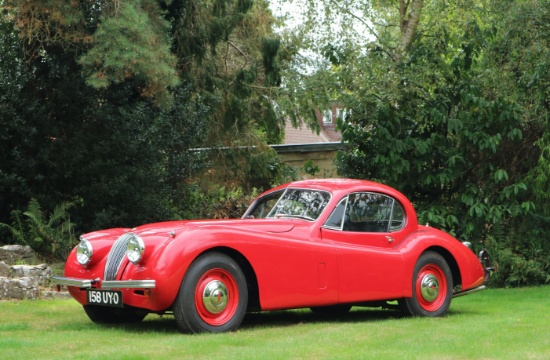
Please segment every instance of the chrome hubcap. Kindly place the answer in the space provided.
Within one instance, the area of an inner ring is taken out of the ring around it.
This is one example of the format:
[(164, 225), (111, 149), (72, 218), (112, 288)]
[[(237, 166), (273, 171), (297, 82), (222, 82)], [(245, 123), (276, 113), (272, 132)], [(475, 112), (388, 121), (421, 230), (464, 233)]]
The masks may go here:
[(437, 297), (439, 293), (439, 282), (436, 276), (432, 274), (429, 274), (424, 276), (421, 283), (421, 294), (424, 300), (430, 302), (434, 301)]
[(213, 314), (218, 314), (222, 312), (227, 306), (228, 302), (228, 292), (227, 288), (220, 280), (214, 280), (209, 282), (204, 289), (202, 298), (205, 309), (209, 312)]

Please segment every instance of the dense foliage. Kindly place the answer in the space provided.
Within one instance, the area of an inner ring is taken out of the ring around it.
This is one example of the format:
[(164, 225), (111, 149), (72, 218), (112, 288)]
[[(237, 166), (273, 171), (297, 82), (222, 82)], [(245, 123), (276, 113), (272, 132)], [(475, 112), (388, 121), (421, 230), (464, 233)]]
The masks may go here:
[[(110, 0), (78, 1), (52, 0), (35, 2), (12, 0), (3, 0), (0, 27), (0, 196), (0, 223), (10, 224), (13, 218), (21, 218), (32, 198), (45, 219), (61, 204), (70, 203), (71, 221), (77, 232), (113, 226), (134, 226), (141, 223), (193, 215), (193, 209), (186, 204), (194, 197), (194, 179), (218, 158), (214, 179), (221, 180), (238, 175), (247, 186), (264, 185), (282, 168), (265, 142), (280, 140), (281, 132), (269, 96), (272, 87), (277, 86), (278, 67), (277, 62), (278, 41), (271, 31), (272, 18), (265, 1), (219, 1)], [(236, 148), (253, 144), (258, 146), (243, 158), (245, 163), (232, 161)], [(9, 232), (0, 232), (0, 244), (14, 241)]]
[[(363, 1), (351, 3), (337, 0), (323, 1), (325, 12), (319, 10), (319, 2), (307, 1), (308, 11), (303, 31), (310, 36), (308, 41), (297, 42), (320, 55), (314, 75), (302, 76), (298, 68), (289, 68), (288, 97), (303, 108), (313, 105), (321, 107), (335, 102), (347, 110), (337, 124), (349, 148), (338, 155), (340, 175), (381, 181), (398, 188), (414, 201), (421, 222), (446, 230), (462, 239), (472, 241), (477, 249), (488, 245), (501, 269), (493, 280), (499, 285), (537, 284), (550, 282), (550, 242), (547, 235), (549, 222), (548, 189), (548, 156), (550, 68), (548, 63), (550, 47), (550, 1), (459, 1), (450, 3), (437, 1)], [(337, 37), (328, 30), (338, 21), (343, 24)]]

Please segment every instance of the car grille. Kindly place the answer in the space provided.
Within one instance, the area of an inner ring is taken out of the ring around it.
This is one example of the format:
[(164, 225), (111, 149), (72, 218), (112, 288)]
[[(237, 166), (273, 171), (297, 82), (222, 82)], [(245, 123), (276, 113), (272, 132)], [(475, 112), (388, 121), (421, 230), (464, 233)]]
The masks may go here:
[(107, 260), (104, 273), (104, 280), (109, 281), (115, 280), (123, 260), (126, 253), (127, 246), (128, 242), (134, 235), (133, 233), (126, 233), (121, 236), (117, 239), (113, 245), (109, 254)]

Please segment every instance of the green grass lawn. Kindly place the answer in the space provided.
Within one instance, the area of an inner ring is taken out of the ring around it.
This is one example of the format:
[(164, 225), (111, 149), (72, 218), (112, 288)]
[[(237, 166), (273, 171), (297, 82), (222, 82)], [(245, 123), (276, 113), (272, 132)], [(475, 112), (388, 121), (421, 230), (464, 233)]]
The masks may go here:
[(340, 318), (328, 318), (316, 315), (307, 310), (301, 310), (248, 314), (239, 331), (233, 333), (190, 335), (179, 334), (172, 315), (163, 316), (150, 315), (140, 324), (129, 326), (102, 326), (92, 323), (74, 300), (55, 300), (0, 302), (0, 359), (158, 359), (350, 359), (550, 359), (550, 286), (536, 288), (494, 289), (454, 299), (449, 314), (442, 318), (414, 318), (402, 317), (396, 311), (355, 308), (347, 315)]

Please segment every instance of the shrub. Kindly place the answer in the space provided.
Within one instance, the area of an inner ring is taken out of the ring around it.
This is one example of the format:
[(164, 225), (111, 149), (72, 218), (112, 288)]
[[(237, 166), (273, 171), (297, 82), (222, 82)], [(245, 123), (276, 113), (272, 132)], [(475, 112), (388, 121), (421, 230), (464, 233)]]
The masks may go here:
[(184, 205), (178, 217), (185, 219), (205, 219), (240, 218), (245, 211), (260, 191), (254, 188), (250, 193), (246, 194), (242, 187), (238, 186), (227, 188), (221, 185), (212, 185), (205, 189), (196, 184), (188, 186)]
[(13, 221), (11, 225), (0, 223), (0, 228), (5, 228), (9, 230), (16, 244), (27, 245), (43, 256), (65, 259), (71, 250), (77, 242), (77, 238), (74, 231), (75, 225), (71, 222), (68, 210), (75, 205), (71, 202), (65, 202), (59, 205), (49, 214), (41, 209), (39, 202), (34, 198), (29, 201), (27, 211), (14, 210), (11, 214)]
[(548, 225), (539, 217), (529, 217), (520, 225), (507, 224), (505, 229), (503, 225), (495, 227), (487, 238), (485, 244), (491, 256), (492, 262), (497, 271), (493, 275), (490, 282), (491, 286), (510, 287), (550, 284), (550, 248), (545, 235)]

